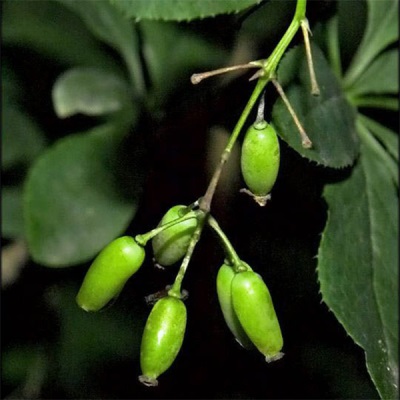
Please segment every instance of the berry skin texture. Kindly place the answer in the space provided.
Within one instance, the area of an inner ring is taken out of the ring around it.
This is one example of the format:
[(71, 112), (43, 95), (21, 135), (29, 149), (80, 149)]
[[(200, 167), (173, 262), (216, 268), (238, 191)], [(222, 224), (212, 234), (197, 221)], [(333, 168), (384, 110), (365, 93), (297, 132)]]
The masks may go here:
[[(157, 235), (152, 240), (152, 244), (155, 261), (162, 266), (169, 266), (175, 263), (184, 257), (189, 245), (191, 237), (197, 226), (197, 218), (191, 218), (182, 222), (172, 226), (166, 229)], [(167, 211), (161, 220), (158, 226), (160, 226), (172, 221), (183, 216), (187, 207), (183, 205), (176, 205)]]
[(77, 295), (76, 300), (79, 306), (86, 311), (97, 311), (102, 308), (120, 293), (126, 282), (141, 266), (145, 258), (145, 250), (131, 236), (124, 236), (116, 239), (110, 243), (100, 252), (92, 263), (86, 274), (80, 289)]
[(260, 276), (252, 271), (246, 271), (237, 273), (232, 282), (232, 296), (233, 306), (237, 316), (244, 330), (253, 343), (264, 356), (267, 362), (271, 362), (281, 358), (284, 354), (280, 352), (283, 346), (283, 340), (279, 324), (268, 288)]
[(275, 130), (273, 126), (264, 121), (253, 124), (247, 131), (242, 145), (241, 154), (241, 168), (244, 181), (252, 193), (255, 200), (261, 205), (265, 205), (266, 201), (270, 198), (269, 194), (274, 185), (278, 175), (280, 160), (280, 150), (278, 138)]
[(182, 300), (171, 296), (167, 296), (157, 301), (152, 310), (147, 320), (142, 338), (140, 353), (140, 360), (142, 375), (138, 377), (140, 381), (147, 386), (158, 386), (157, 378), (170, 367), (180, 351), (183, 342), (186, 326), (187, 316), (186, 307)]
[(248, 349), (254, 348), (254, 346), (241, 325), (238, 319), (233, 307), (231, 289), (232, 281), (236, 274), (235, 273), (232, 267), (228, 266), (227, 264), (223, 264), (218, 271), (216, 285), (217, 283), (217, 293), (220, 305), (226, 324), (240, 345), (245, 348)]

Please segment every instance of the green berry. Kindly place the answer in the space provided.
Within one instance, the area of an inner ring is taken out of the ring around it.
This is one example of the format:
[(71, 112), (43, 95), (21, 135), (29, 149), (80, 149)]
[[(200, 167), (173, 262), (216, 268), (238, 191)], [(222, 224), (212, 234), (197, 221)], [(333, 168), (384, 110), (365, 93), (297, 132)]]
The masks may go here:
[(264, 356), (267, 362), (273, 361), (281, 358), (283, 354), (280, 352), (283, 346), (283, 340), (280, 327), (268, 288), (260, 276), (252, 271), (246, 271), (236, 274), (232, 281), (232, 297), (233, 307), (240, 322), (244, 330), (253, 343)]
[[(157, 235), (152, 240), (152, 244), (155, 261), (162, 266), (170, 266), (183, 258), (188, 248), (192, 236), (197, 226), (197, 218), (190, 218), (166, 229)], [(176, 219), (180, 218), (185, 215), (187, 207), (183, 205), (177, 205), (168, 210), (168, 211), (163, 217), (158, 226), (161, 226)]]
[(243, 329), (233, 308), (231, 289), (232, 281), (235, 275), (233, 268), (224, 263), (220, 268), (217, 275), (217, 292), (220, 306), (226, 323), (239, 344), (243, 347), (249, 349), (254, 347), (251, 341)]
[(97, 311), (102, 308), (120, 293), (126, 282), (141, 266), (145, 257), (145, 251), (131, 236), (124, 236), (116, 239), (107, 245), (98, 255), (92, 263), (86, 274), (80, 289), (77, 295), (76, 300), (79, 306), (86, 311)]
[(253, 124), (247, 131), (242, 145), (241, 156), (241, 169), (244, 180), (254, 197), (261, 205), (265, 205), (266, 200), (270, 197), (269, 194), (274, 185), (278, 175), (280, 160), (280, 151), (278, 138), (275, 130), (273, 126), (264, 121)]
[(148, 386), (158, 386), (157, 378), (170, 367), (180, 351), (183, 342), (186, 326), (187, 315), (185, 306), (182, 300), (171, 296), (167, 296), (157, 301), (152, 310), (147, 320), (142, 338), (140, 353), (140, 361), (142, 373), (139, 379), (142, 383)]

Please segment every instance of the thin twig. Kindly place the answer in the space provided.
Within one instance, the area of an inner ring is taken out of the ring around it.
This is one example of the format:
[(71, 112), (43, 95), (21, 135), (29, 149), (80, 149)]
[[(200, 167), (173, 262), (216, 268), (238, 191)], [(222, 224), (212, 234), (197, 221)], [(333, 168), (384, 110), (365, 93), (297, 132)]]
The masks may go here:
[(263, 65), (259, 62), (255, 61), (249, 63), (236, 65), (234, 66), (221, 68), (214, 70), (201, 73), (197, 73), (192, 75), (191, 78), (191, 83), (194, 84), (198, 84), (204, 79), (214, 76), (241, 69), (258, 68)]
[(313, 64), (313, 61), (311, 52), (311, 48), (309, 38), (309, 33), (311, 34), (308, 21), (305, 17), (300, 23), (304, 39), (306, 52), (307, 61), (309, 72), (311, 84), (311, 94), (317, 96), (320, 94), (320, 90), (317, 81)]
[(291, 115), (296, 126), (297, 127), (299, 132), (302, 139), (302, 146), (305, 148), (310, 148), (312, 147), (312, 143), (304, 129), (298, 118), (287, 97), (286, 96), (282, 87), (276, 79), (272, 79), (272, 82), (276, 88), (278, 92), (285, 104), (288, 110)]

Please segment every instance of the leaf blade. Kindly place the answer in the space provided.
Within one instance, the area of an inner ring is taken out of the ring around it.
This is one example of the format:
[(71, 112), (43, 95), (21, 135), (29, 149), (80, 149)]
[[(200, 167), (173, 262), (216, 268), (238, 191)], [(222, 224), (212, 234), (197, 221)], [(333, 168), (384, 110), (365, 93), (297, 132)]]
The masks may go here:
[(395, 0), (383, 0), (379, 1), (371, 0), (367, 0), (368, 10), (368, 19), (366, 28), (360, 45), (357, 50), (345, 75), (344, 82), (346, 88), (350, 87), (355, 84), (358, 78), (363, 74), (365, 70), (378, 54), (398, 38), (398, 21), (397, 14), (398, 2)]
[(394, 157), (396, 161), (399, 161), (399, 138), (397, 134), (393, 131), (385, 127), (374, 120), (369, 118), (362, 114), (358, 114), (360, 119), (370, 130), (379, 140), (383, 142), (388, 152)]
[[(109, 56), (82, 23), (76, 15), (55, 2), (49, 1), (34, 2), (26, 1), (3, 1), (2, 6), (2, 39), (5, 44), (24, 46), (30, 48), (55, 60), (59, 63), (67, 65), (100, 65), (104, 68), (119, 69), (114, 59)], [(14, 21), (24, 21), (18, 24)]]
[(368, 370), (382, 398), (396, 398), (398, 394), (397, 380), (398, 360), (397, 356), (398, 344), (398, 327), (396, 320), (398, 313), (398, 294), (395, 285), (397, 275), (396, 260), (398, 253), (396, 240), (398, 229), (395, 223), (397, 198), (395, 189), (385, 165), (376, 152), (372, 151), (363, 140), (361, 157), (354, 169), (350, 178), (337, 184), (327, 186), (324, 192), (324, 196), (329, 206), (329, 217), (321, 242), (318, 257), (318, 273), (323, 299), (356, 343), (365, 350)]
[(134, 89), (139, 93), (143, 93), (145, 88), (143, 74), (140, 63), (139, 58), (138, 40), (137, 35), (130, 21), (123, 17), (121, 13), (106, 0), (86, 1), (62, 0), (56, 0), (76, 13), (80, 16), (94, 35), (117, 50), (123, 57), (127, 66)]
[(221, 0), (217, 1), (209, 0), (169, 0), (168, 2), (161, 0), (111, 0), (111, 3), (123, 13), (127, 18), (162, 20), (171, 20), (178, 21), (187, 20), (187, 21), (200, 18), (213, 17), (219, 14), (231, 13), (240, 11), (252, 5), (258, 4), (262, 0)]
[(127, 88), (127, 84), (119, 77), (112, 73), (99, 68), (89, 67), (80, 67), (67, 70), (66, 72), (59, 76), (53, 87), (52, 92), (53, 104), (57, 115), (61, 118), (65, 118), (80, 113), (92, 116), (98, 116), (106, 114), (118, 112), (129, 106), (129, 92)]
[(360, 96), (370, 94), (397, 94), (399, 90), (399, 84), (398, 71), (399, 65), (398, 52), (397, 48), (383, 53), (378, 57), (368, 66), (364, 72), (351, 88), (347, 91), (350, 96)]
[(46, 142), (42, 131), (32, 118), (20, 109), (14, 105), (6, 104), (2, 109), (2, 147), (2, 168), (8, 168), (18, 164), (28, 165), (46, 146)]
[(33, 257), (37, 262), (50, 267), (65, 267), (89, 260), (109, 242), (124, 231), (136, 212), (138, 197), (127, 197), (121, 191), (115, 169), (114, 163), (118, 162), (121, 133), (126, 133), (126, 129), (109, 124), (95, 128), (88, 132), (72, 135), (60, 140), (39, 158), (30, 171), (24, 186), (24, 213), (28, 246)]

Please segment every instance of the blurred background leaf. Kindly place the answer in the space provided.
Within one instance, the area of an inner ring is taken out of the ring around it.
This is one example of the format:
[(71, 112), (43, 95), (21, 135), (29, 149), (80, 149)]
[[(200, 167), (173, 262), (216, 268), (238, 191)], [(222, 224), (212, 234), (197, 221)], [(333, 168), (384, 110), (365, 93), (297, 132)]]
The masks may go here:
[(79, 15), (94, 35), (100, 40), (108, 44), (118, 51), (125, 61), (135, 92), (143, 95), (144, 85), (142, 70), (139, 58), (138, 39), (135, 30), (129, 20), (125, 19), (119, 11), (109, 4), (108, 0), (85, 1), (63, 0), (56, 0), (72, 10)]
[[(27, 228), (27, 239), (32, 255), (36, 261), (48, 266), (69, 266), (89, 260), (104, 246), (124, 231), (137, 210), (137, 197), (127, 197), (123, 185), (130, 185), (135, 188), (135, 194), (139, 193), (141, 181), (121, 182), (121, 177), (118, 177), (118, 168), (125, 168), (124, 165), (117, 166), (121, 159), (121, 138), (128, 132), (126, 127), (109, 124), (95, 128), (91, 131), (70, 136), (59, 141), (38, 160), (30, 171), (24, 190), (24, 205)], [(133, 171), (134, 176), (140, 177), (140, 171)]]
[(100, 42), (93, 37), (79, 18), (70, 11), (53, 1), (42, 1), (39, 6), (38, 2), (5, 0), (2, 4), (2, 41), (3, 45), (25, 46), (34, 50), (57, 62), (70, 65), (100, 65), (104, 68), (119, 68), (105, 50)]
[(395, 0), (382, 0), (379, 3), (373, 0), (367, 0), (368, 12), (368, 18), (367, 23), (362, 40), (352, 60), (351, 64), (346, 72), (344, 79), (345, 88), (349, 88), (354, 85), (369, 65), (378, 55), (382, 51), (389, 45), (396, 41), (398, 37), (398, 19), (395, 12), (398, 8), (398, 2)]
[(191, 74), (204, 68), (217, 67), (227, 58), (228, 53), (215, 44), (187, 31), (182, 30), (185, 28), (172, 23), (149, 21), (140, 21), (139, 28), (143, 37), (143, 55), (148, 69), (149, 79), (151, 83), (148, 104), (155, 110), (167, 100), (173, 89), (177, 86), (186, 86), (190, 88), (190, 78)]
[(52, 94), (54, 107), (57, 114), (60, 118), (65, 118), (80, 113), (90, 116), (99, 116), (110, 113), (114, 113), (130, 107), (129, 93), (127, 83), (119, 77), (106, 71), (96, 68), (84, 68), (81, 67), (68, 70), (58, 78), (53, 88)]

